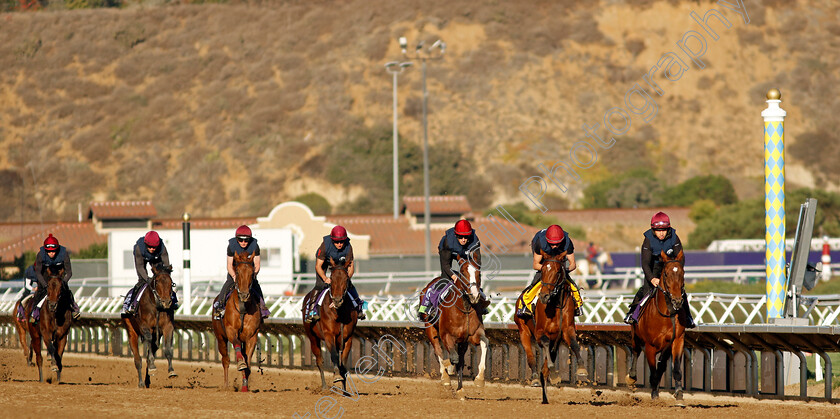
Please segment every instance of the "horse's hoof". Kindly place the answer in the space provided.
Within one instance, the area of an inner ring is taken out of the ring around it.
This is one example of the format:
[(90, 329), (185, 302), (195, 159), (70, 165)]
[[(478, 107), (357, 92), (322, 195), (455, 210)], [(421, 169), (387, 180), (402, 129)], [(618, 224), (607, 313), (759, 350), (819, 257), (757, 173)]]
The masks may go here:
[(240, 390), (240, 392), (249, 392), (248, 387), (249, 386), (242, 386)]
[(178, 374), (174, 371), (170, 371), (168, 375), (169, 378), (173, 378), (178, 376)]
[(248, 369), (247, 363), (244, 362), (244, 360), (240, 362), (239, 362), (237, 367), (238, 371), (243, 371)]
[(59, 372), (59, 370), (57, 366), (52, 366), (51, 369), (51, 371), (55, 372)]
[(532, 379), (530, 383), (530, 386), (533, 387), (540, 387), (542, 386), (539, 379)]
[(683, 393), (682, 389), (678, 389), (674, 394), (674, 396), (677, 401), (682, 401), (683, 399)]
[(625, 379), (628, 388), (631, 392), (635, 392), (637, 380), (627, 375)]
[(466, 400), (465, 395), (464, 389), (463, 388), (456, 391), (456, 395), (458, 396), (459, 400), (463, 401)]
[(483, 388), (485, 386), (485, 382), (484, 378), (475, 378), (474, 381), (475, 386), (479, 388)]

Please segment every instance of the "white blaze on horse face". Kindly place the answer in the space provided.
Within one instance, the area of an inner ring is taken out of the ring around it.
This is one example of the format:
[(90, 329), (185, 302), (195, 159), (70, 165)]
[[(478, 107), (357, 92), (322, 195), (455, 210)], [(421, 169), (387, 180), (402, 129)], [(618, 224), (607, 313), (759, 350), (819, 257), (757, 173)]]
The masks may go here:
[(673, 272), (677, 273), (678, 272), (678, 268), (676, 267), (674, 267), (673, 270)]
[(470, 264), (468, 266), (468, 270), (470, 285), (470, 292), (474, 298), (478, 298), (478, 287), (476, 277), (477, 271), (474, 265)]

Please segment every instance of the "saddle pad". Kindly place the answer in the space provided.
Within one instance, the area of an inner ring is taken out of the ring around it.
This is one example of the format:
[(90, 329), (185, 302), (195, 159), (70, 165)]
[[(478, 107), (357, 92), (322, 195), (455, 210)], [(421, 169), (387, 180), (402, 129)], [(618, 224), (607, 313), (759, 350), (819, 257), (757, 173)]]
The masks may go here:
[(323, 289), (317, 294), (316, 299), (316, 306), (320, 307), (323, 303), (324, 299), (327, 294), (328, 290), (329, 291), (329, 287)]
[(138, 290), (136, 294), (136, 295), (133, 296), (133, 300), (137, 303), (139, 303), (140, 298), (143, 294), (144, 290), (147, 288), (148, 284), (143, 284)]
[(443, 281), (439, 279), (429, 287), (423, 297), (423, 301), (422, 305), (435, 309), (437, 308), (442, 298), (454, 285), (454, 283), (447, 281)]

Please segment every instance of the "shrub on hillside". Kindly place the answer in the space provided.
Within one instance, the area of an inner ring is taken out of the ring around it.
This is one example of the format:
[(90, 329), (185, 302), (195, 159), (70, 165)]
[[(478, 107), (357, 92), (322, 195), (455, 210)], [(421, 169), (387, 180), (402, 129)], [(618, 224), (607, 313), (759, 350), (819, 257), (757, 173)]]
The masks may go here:
[(735, 203), (738, 199), (732, 184), (726, 177), (719, 175), (707, 175), (705, 176), (696, 176), (666, 190), (663, 197), (663, 204), (669, 206), (689, 206), (699, 200), (705, 199), (710, 200), (719, 205), (726, 205)]
[(330, 214), (333, 209), (325, 197), (317, 193), (312, 192), (306, 194), (300, 195), (292, 199), (293, 200), (307, 205), (315, 215), (321, 216)]

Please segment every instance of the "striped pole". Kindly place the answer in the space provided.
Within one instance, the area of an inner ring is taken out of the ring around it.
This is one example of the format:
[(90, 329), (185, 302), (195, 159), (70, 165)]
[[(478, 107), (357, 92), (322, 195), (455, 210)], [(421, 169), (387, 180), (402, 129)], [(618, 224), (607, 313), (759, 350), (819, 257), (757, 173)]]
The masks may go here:
[(183, 235), (183, 281), (184, 309), (183, 314), (192, 315), (191, 286), (191, 272), (190, 237), (190, 214), (185, 212), (183, 215), (182, 231)]
[(779, 107), (781, 95), (779, 89), (770, 89), (766, 95), (767, 108), (761, 113), (764, 120), (765, 181), (766, 273), (767, 319), (783, 317), (783, 310), (785, 299), (785, 219), (784, 196), (784, 119), (786, 112)]

